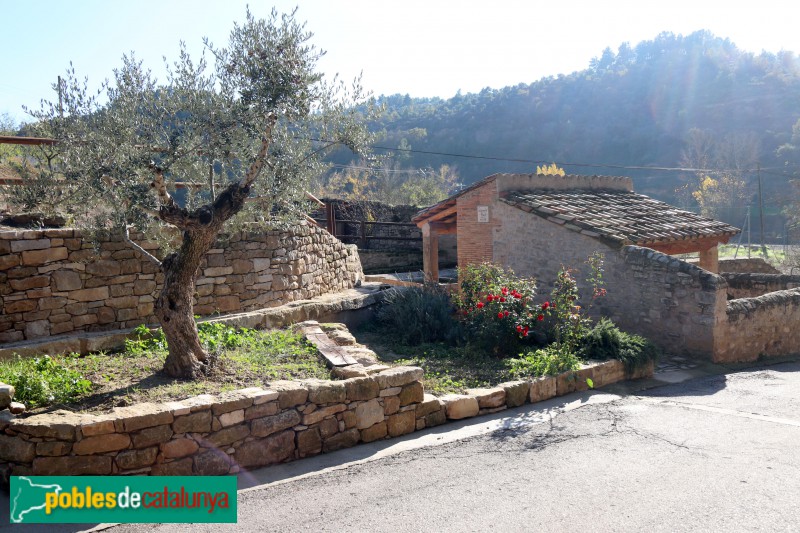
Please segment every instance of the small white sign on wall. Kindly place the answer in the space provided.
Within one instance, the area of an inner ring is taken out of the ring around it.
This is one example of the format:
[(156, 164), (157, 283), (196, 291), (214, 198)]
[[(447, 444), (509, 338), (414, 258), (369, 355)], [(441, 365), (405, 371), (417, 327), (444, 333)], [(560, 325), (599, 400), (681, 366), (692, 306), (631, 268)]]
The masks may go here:
[(477, 219), (479, 223), (489, 223), (489, 206), (483, 206), (479, 205), (477, 208)]

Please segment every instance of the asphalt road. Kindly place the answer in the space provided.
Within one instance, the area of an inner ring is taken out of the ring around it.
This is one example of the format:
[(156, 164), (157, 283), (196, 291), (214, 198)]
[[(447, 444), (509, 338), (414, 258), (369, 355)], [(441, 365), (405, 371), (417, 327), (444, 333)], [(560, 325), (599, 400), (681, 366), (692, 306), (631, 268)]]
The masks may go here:
[[(238, 525), (122, 525), (109, 528), (113, 533), (159, 531), (510, 531), (800, 531), (800, 363), (794, 362), (706, 377), (632, 393), (620, 387), (617, 394), (601, 391), (578, 394), (454, 425), (450, 424), (396, 441), (385, 441), (242, 475), (240, 483), (253, 486), (240, 491)], [(69, 532), (84, 529), (65, 525)]]

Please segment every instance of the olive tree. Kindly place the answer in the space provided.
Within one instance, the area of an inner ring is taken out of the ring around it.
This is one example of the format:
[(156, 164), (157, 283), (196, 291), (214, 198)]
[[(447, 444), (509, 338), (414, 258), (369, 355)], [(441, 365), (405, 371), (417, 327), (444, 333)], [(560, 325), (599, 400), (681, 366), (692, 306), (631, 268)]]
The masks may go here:
[[(39, 110), (31, 112), (35, 134), (59, 140), (34, 179), (55, 189), (50, 202), (71, 216), (77, 227), (121, 231), (132, 248), (159, 266), (165, 278), (154, 308), (169, 344), (164, 370), (172, 377), (194, 378), (213, 366), (213, 360), (200, 343), (193, 315), (194, 281), (202, 258), (224, 228), (229, 231), (235, 223), (268, 224), (279, 214), (298, 217), (307, 179), (325, 170), (321, 158), (327, 149), (341, 144), (358, 151), (368, 141), (363, 114), (372, 107), (357, 80), (350, 88), (335, 79), (328, 84), (316, 67), (323, 52), (309, 43), (312, 36), (295, 18), (295, 13), (280, 15), (275, 11), (266, 19), (256, 19), (248, 10), (245, 23), (235, 25), (225, 46), (217, 47), (206, 39), (202, 58), (193, 59), (182, 44), (178, 60), (168, 64), (165, 80), (162, 84), (132, 55), (123, 57), (122, 64), (97, 92), (91, 92), (70, 65), (55, 102), (44, 102)], [(150, 236), (170, 228), (179, 230), (179, 243), (160, 261), (129, 238), (128, 228), (135, 228)], [(186, 192), (185, 198), (177, 199), (178, 185)]]

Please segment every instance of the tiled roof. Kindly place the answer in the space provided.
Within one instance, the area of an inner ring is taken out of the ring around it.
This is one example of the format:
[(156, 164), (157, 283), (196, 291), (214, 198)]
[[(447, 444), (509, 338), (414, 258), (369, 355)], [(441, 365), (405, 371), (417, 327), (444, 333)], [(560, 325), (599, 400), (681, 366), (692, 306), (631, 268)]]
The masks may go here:
[(561, 224), (574, 231), (593, 237), (605, 239), (621, 244), (632, 244), (641, 245), (710, 238), (725, 238), (740, 233), (739, 229), (719, 221), (707, 218), (630, 191), (592, 190), (531, 190), (527, 191), (511, 191), (505, 194), (501, 201), (528, 212), (534, 213), (555, 223)]

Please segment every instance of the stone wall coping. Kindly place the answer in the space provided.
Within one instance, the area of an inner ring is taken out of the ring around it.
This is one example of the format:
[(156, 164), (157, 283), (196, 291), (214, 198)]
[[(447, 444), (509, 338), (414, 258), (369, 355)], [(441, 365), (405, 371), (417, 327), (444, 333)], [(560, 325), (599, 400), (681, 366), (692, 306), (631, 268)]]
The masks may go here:
[(728, 301), (726, 311), (729, 318), (733, 315), (743, 314), (748, 315), (753, 313), (760, 309), (765, 309), (775, 307), (782, 307), (788, 304), (800, 305), (800, 288), (791, 289), (771, 292), (763, 295), (751, 298), (741, 298)]

